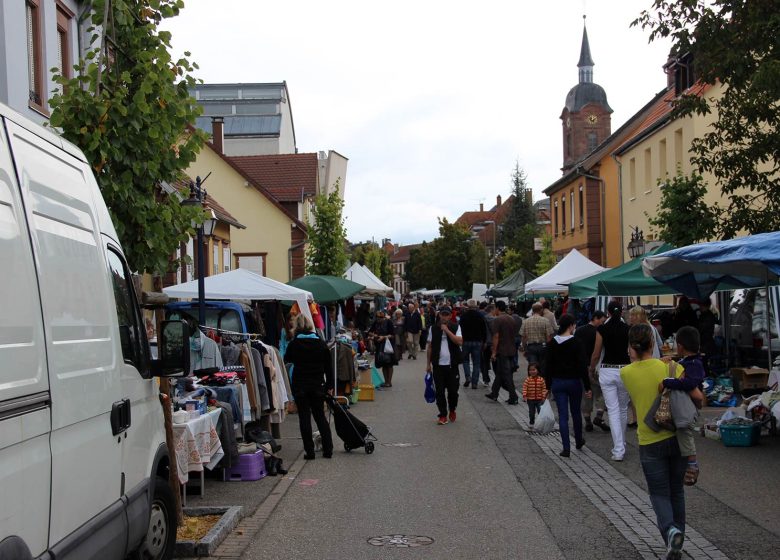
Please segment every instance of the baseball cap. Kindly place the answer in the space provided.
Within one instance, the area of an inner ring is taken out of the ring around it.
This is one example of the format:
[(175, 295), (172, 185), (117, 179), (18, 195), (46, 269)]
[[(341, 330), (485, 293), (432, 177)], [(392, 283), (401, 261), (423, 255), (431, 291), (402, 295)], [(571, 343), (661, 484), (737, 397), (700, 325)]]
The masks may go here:
[(444, 314), (451, 314), (452, 312), (452, 310), (450, 306), (441, 306), (443, 307), (439, 308), (439, 313)]

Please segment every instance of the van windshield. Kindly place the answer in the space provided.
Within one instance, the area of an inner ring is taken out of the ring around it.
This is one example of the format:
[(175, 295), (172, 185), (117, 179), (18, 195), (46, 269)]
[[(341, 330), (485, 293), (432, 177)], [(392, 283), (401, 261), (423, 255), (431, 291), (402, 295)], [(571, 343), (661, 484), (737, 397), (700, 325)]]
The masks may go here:
[[(233, 309), (222, 309), (206, 308), (205, 313), (205, 322), (206, 326), (236, 332), (243, 332), (243, 330), (238, 312)], [(168, 320), (183, 320), (192, 321), (197, 324), (198, 318), (198, 306), (190, 308), (182, 309), (176, 309), (169, 312)]]

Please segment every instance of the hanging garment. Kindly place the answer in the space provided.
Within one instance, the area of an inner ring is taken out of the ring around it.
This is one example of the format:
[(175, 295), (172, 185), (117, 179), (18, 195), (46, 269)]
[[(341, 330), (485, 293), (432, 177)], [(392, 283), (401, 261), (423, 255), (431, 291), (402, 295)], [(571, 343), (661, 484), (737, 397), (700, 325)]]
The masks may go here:
[(222, 358), (224, 366), (234, 366), (239, 365), (240, 354), (240, 350), (238, 346), (231, 341), (229, 344), (221, 346), (220, 351)]
[(246, 345), (242, 343), (240, 358), (241, 365), (245, 367), (246, 373), (246, 384), (250, 405), (251, 415), (253, 419), (259, 417), (260, 413), (260, 397), (256, 385), (256, 374), (254, 370), (253, 359)]
[(268, 352), (265, 345), (260, 341), (252, 341), (252, 349), (256, 350), (260, 353), (261, 357), (257, 372), (258, 377), (263, 377), (263, 378), (268, 395), (269, 407), (266, 411), (274, 410), (275, 394), (276, 390), (272, 382), (271, 373), (265, 363), (265, 356)]
[(217, 432), (225, 454), (219, 465), (224, 468), (228, 468), (238, 464), (239, 459), (238, 448), (234, 426), (234, 418), (231, 406), (223, 402), (217, 401), (217, 405), (222, 411), (217, 426)]
[[(264, 375), (259, 375), (256, 378), (260, 398), (261, 410), (264, 414), (271, 409), (271, 406), (266, 381)], [(262, 370), (262, 355), (256, 348), (252, 347), (251, 351), (256, 372)]]

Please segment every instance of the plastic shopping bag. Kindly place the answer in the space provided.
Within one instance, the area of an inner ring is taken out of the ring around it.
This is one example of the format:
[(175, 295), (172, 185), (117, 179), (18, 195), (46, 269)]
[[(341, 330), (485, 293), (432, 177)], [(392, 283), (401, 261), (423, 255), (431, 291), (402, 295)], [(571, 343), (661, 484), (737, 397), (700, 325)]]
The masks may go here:
[(549, 400), (545, 400), (536, 418), (534, 426), (534, 431), (543, 434), (547, 434), (553, 430), (555, 426), (555, 417)]
[(427, 403), (434, 403), (436, 399), (435, 391), (432, 374), (428, 372), (425, 377), (425, 385), (424, 398)]

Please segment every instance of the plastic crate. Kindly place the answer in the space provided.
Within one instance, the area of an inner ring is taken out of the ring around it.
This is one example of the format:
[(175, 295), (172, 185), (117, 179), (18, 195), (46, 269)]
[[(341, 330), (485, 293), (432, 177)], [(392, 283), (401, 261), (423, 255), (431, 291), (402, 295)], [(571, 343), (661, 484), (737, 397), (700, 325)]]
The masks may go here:
[(726, 447), (749, 447), (757, 444), (760, 436), (761, 423), (755, 423), (752, 425), (735, 425), (721, 424), (719, 429), (720, 431), (721, 440)]
[(359, 385), (358, 400), (361, 401), (374, 401), (374, 387), (371, 385), (363, 385)]
[(349, 400), (351, 404), (356, 404), (359, 400), (360, 389), (357, 386), (352, 389), (352, 392), (349, 397)]
[(253, 481), (261, 479), (266, 476), (266, 472), (264, 455), (262, 450), (259, 450), (255, 453), (241, 454), (237, 465), (224, 469), (224, 481)]

